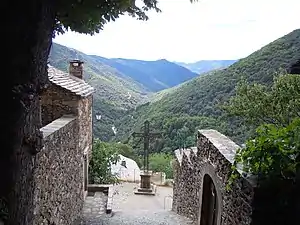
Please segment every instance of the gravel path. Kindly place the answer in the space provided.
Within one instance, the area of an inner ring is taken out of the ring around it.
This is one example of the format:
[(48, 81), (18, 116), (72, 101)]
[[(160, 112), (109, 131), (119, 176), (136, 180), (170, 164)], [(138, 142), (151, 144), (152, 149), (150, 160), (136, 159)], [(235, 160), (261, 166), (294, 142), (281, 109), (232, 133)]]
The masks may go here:
[(110, 218), (103, 218), (102, 224), (100, 223), (102, 225), (188, 225), (192, 224), (190, 220), (189, 222), (186, 218), (183, 218), (175, 214), (174, 212), (166, 210), (155, 211), (143, 210), (139, 210), (135, 211), (117, 212)]
[(122, 184), (114, 186), (113, 207), (113, 213), (111, 217), (103, 213), (99, 218), (95, 217), (88, 222), (87, 225), (189, 225), (193, 223), (185, 218), (178, 215), (171, 211), (172, 202), (172, 198), (168, 196), (172, 196), (173, 192), (172, 188), (166, 187), (157, 187), (157, 191), (155, 196), (137, 195), (134, 194), (134, 190), (138, 187), (138, 184), (130, 183), (122, 183)]

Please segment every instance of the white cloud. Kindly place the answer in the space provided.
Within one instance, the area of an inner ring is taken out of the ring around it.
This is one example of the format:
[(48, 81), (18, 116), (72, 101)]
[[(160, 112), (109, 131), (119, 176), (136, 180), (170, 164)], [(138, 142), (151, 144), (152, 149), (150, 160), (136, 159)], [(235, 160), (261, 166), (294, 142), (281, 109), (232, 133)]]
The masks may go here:
[(189, 62), (204, 59), (235, 59), (244, 57), (272, 41), (300, 27), (299, 17), (297, 15), (300, 5), (299, 0), (199, 0), (198, 3), (190, 4), (189, 0), (159, 0), (159, 5), (163, 12), (158, 14), (154, 12), (150, 12), (150, 21), (138, 21), (127, 16), (123, 16), (114, 22), (107, 24), (102, 32), (94, 36), (78, 34), (73, 32), (69, 32), (63, 35), (57, 36), (54, 41), (61, 44), (74, 48), (89, 54), (94, 54), (106, 57), (113, 57), (132, 58), (148, 60), (153, 60), (164, 58), (171, 60)]

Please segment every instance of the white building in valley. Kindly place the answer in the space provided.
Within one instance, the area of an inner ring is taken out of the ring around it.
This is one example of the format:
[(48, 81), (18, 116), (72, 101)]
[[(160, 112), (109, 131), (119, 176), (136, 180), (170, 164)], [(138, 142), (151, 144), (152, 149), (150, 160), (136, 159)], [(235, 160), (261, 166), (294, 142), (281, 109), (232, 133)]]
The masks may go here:
[(140, 180), (140, 169), (136, 162), (133, 160), (122, 155), (119, 155), (120, 159), (119, 160), (116, 164), (112, 164), (111, 167), (111, 172), (117, 176), (120, 180), (124, 181), (135, 182), (139, 182)]

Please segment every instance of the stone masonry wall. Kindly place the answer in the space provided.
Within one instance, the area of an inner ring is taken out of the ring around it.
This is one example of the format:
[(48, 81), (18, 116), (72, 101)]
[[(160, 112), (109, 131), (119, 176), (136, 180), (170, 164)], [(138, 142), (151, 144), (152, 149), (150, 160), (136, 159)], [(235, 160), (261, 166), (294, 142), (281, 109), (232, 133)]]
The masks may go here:
[(228, 181), (235, 152), (238, 146), (225, 136), (214, 130), (200, 130), (198, 134), (197, 148), (184, 150), (176, 150), (177, 161), (173, 164), (174, 168), (174, 189), (173, 204), (172, 209), (177, 213), (188, 217), (194, 220), (196, 224), (200, 224), (202, 202), (203, 180), (206, 174), (210, 176), (216, 188), (217, 198), (217, 225), (249, 225), (251, 221), (252, 206), (251, 205), (253, 197), (253, 188), (249, 182), (243, 178), (237, 180), (230, 190), (226, 190), (226, 185)]
[(34, 180), (35, 184), (34, 201), (34, 225), (71, 225), (80, 215), (83, 205), (83, 183), (82, 185), (83, 175), (82, 154), (78, 146), (78, 139), (79, 129), (77, 117), (68, 116), (64, 116), (49, 124), (41, 129), (43, 133), (45, 144), (44, 148), (37, 155), (35, 161), (35, 167)]
[(78, 101), (80, 97), (60, 87), (53, 84), (51, 84), (51, 85), (45, 92), (41, 97), (41, 105), (42, 125), (44, 126), (57, 119), (66, 114), (72, 114), (77, 115), (78, 113)]
[(78, 103), (78, 108), (79, 128), (79, 148), (83, 151), (87, 149), (90, 157), (92, 146), (92, 100), (93, 96), (91, 95), (85, 98), (81, 98)]

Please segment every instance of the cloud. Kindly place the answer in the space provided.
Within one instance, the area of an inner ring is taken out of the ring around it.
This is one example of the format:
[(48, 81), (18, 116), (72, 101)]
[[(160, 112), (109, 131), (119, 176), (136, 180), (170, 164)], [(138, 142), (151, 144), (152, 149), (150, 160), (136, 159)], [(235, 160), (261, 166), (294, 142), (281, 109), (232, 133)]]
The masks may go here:
[(204, 59), (235, 59), (244, 57), (272, 41), (300, 27), (299, 19), (297, 15), (300, 4), (297, 0), (201, 0), (198, 3), (190, 4), (189, 0), (159, 0), (159, 7), (162, 9), (162, 13), (150, 12), (150, 21), (138, 21), (127, 16), (123, 16), (115, 22), (107, 24), (102, 32), (94, 36), (77, 34), (73, 32), (69, 32), (64, 35), (56, 37), (54, 41), (61, 44), (77, 49), (86, 53), (100, 55), (106, 57), (113, 57), (132, 58), (148, 60), (154, 60), (164, 58), (169, 60), (189, 62)]

